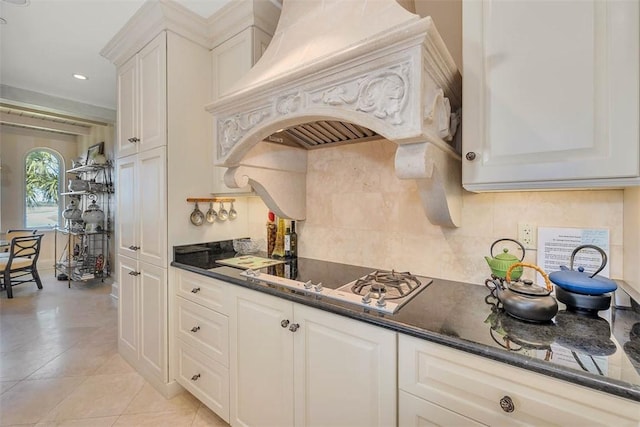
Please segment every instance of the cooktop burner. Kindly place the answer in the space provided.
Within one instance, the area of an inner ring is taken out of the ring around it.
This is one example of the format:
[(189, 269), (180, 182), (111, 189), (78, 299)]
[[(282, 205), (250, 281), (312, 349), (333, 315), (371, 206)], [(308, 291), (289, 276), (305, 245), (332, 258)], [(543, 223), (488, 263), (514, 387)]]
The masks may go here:
[(432, 279), (424, 277), (418, 277), (408, 272), (385, 271), (379, 270), (366, 274), (359, 278), (334, 289), (335, 283), (328, 283), (329, 287), (320, 282), (294, 280), (278, 275), (270, 274), (274, 271), (263, 272), (256, 270), (246, 270), (240, 274), (250, 280), (264, 283), (273, 286), (289, 289), (295, 292), (320, 298), (335, 300), (362, 307), (366, 310), (392, 314), (397, 312), (401, 307), (431, 283)]
[(416, 276), (408, 272), (397, 272), (393, 270), (391, 271), (375, 271), (357, 280), (351, 288), (352, 292), (359, 295), (365, 295), (370, 292), (374, 298), (379, 298), (384, 295), (387, 300), (391, 300), (405, 297), (415, 290), (420, 287), (421, 283)]

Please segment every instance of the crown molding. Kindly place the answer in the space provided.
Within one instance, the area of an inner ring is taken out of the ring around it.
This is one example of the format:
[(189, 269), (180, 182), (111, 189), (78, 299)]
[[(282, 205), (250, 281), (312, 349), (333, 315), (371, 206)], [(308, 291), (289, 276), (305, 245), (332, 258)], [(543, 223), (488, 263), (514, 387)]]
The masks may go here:
[(170, 0), (148, 0), (133, 16), (125, 25), (107, 44), (100, 52), (101, 55), (116, 65), (120, 66), (139, 51), (162, 31), (171, 31), (209, 49), (211, 46), (207, 19), (206, 19), (175, 2)]

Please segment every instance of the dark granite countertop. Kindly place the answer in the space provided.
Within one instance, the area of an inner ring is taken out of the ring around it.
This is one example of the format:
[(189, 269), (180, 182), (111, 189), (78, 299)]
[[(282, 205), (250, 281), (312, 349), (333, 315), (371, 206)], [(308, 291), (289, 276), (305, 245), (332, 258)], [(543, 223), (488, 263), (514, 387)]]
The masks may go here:
[[(191, 246), (193, 257), (182, 254), (175, 257), (172, 266), (266, 293), (447, 346), (625, 398), (640, 402), (640, 315), (630, 310), (613, 309), (599, 313), (599, 317), (591, 317), (568, 311), (562, 306), (551, 324), (532, 324), (512, 318), (496, 307), (496, 301), (485, 286), (437, 279), (393, 315), (374, 313), (345, 303), (308, 296), (250, 281), (239, 274), (241, 270), (230, 267), (215, 267), (215, 260), (234, 255), (226, 248), (204, 262), (200, 252)], [(356, 272), (373, 269), (330, 263), (338, 281), (340, 271)], [(334, 288), (348, 282), (324, 283), (325, 287)]]

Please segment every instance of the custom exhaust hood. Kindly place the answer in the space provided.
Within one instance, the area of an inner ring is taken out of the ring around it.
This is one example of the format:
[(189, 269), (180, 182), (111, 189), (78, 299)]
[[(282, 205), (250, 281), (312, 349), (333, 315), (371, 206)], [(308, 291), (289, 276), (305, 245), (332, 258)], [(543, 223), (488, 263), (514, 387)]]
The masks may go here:
[(461, 77), (430, 17), (422, 18), (410, 12), (394, 0), (284, 0), (280, 20), (272, 41), (256, 65), (227, 93), (205, 107), (214, 117), (216, 148), (216, 165), (226, 167), (225, 183), (232, 188), (250, 184), (271, 210), (284, 217), (303, 221), (306, 216), (306, 192), (307, 150), (385, 138), (396, 143), (395, 172), (399, 178), (415, 180), (426, 215), (432, 223), (449, 227), (458, 226), (461, 212), (461, 163), (454, 138), (461, 108)]

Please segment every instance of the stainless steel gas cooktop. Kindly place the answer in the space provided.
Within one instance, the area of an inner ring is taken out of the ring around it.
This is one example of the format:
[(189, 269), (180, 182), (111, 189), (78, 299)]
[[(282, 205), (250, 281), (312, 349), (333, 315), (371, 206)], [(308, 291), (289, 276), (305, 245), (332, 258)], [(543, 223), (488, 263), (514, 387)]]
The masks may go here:
[(308, 295), (340, 301), (372, 311), (390, 314), (396, 313), (398, 310), (432, 282), (430, 278), (415, 276), (408, 272), (402, 272), (377, 270), (334, 289), (326, 288), (321, 282), (303, 281), (294, 280), (255, 270), (248, 269), (239, 274), (253, 281), (264, 283), (271, 286), (284, 288)]

